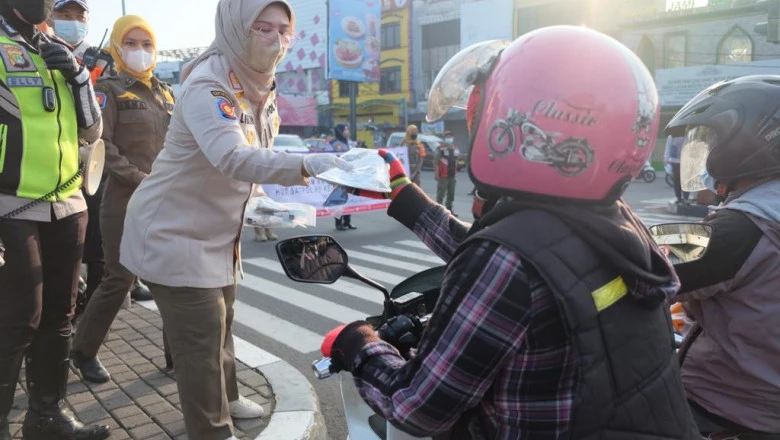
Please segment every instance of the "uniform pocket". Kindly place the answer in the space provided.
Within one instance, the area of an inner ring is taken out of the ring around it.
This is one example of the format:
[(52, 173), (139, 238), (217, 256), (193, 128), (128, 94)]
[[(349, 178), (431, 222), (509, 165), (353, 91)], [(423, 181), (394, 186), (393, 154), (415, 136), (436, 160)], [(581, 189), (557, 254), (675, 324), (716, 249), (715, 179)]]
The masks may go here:
[(6, 151), (6, 146), (8, 126), (5, 124), (0, 124), (0, 173), (3, 173)]

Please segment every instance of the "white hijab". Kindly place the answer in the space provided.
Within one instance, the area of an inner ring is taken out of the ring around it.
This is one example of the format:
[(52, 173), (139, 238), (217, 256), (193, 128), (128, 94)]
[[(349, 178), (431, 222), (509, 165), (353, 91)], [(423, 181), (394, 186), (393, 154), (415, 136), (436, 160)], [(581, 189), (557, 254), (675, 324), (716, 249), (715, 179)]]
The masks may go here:
[(215, 39), (209, 48), (197, 58), (183, 67), (181, 77), (182, 84), (195, 67), (213, 55), (222, 55), (230, 68), (237, 76), (245, 93), (245, 97), (249, 100), (253, 107), (256, 123), (260, 123), (259, 115), (262, 110), (265, 99), (274, 80), (276, 68), (284, 57), (285, 49), (269, 71), (257, 71), (244, 62), (243, 55), (246, 51), (252, 27), (257, 18), (264, 9), (271, 4), (278, 3), (287, 8), (291, 29), (295, 29), (295, 15), (292, 7), (287, 0), (220, 0), (217, 8), (216, 21), (216, 34)]

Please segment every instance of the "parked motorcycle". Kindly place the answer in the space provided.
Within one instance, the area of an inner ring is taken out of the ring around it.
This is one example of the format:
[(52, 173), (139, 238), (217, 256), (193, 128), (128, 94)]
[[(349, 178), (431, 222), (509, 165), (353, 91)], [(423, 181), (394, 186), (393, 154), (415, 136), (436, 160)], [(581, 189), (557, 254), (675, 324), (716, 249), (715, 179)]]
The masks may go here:
[(674, 187), (674, 180), (672, 168), (671, 164), (666, 164), (664, 168), (665, 172), (665, 181), (669, 187)]
[(639, 175), (646, 183), (651, 183), (655, 181), (657, 176), (655, 170), (652, 166), (649, 161), (646, 162)]

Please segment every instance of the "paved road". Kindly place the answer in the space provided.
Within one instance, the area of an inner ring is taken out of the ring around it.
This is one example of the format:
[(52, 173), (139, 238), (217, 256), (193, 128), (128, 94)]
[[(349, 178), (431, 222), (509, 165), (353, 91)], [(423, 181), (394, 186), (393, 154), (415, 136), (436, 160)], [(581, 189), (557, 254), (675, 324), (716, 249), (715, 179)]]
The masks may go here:
[[(311, 378), (311, 362), (319, 356), (319, 348), (324, 334), (337, 325), (381, 313), (382, 293), (355, 282), (342, 280), (328, 286), (296, 283), (286, 278), (276, 258), (273, 243), (258, 243), (251, 241), (251, 234), (247, 233), (244, 238), (243, 251), (245, 277), (240, 284), (236, 306), (234, 334), (289, 362)], [(420, 271), (443, 263), (418, 241), (414, 235), (381, 212), (354, 215), (352, 223), (359, 228), (354, 231), (336, 231), (331, 218), (321, 218), (317, 228), (280, 231), (281, 238), (304, 234), (328, 234), (334, 236), (348, 252), (351, 262), (358, 271), (389, 287)], [(629, 190), (625, 198), (647, 225), (667, 222), (686, 221), (681, 217), (663, 213), (663, 208), (673, 192), (663, 182), (663, 174), (659, 177), (653, 185), (638, 181)], [(343, 440), (347, 435), (343, 417), (338, 381), (333, 379), (322, 381), (312, 381), (318, 394), (330, 439)], [(460, 184), (453, 210), (465, 219), (470, 219), (471, 197), (465, 194), (471, 189), (470, 185)], [(431, 172), (423, 175), (423, 186), (429, 194), (434, 194), (435, 188)], [(467, 181), (466, 173), (459, 173), (463, 182)]]

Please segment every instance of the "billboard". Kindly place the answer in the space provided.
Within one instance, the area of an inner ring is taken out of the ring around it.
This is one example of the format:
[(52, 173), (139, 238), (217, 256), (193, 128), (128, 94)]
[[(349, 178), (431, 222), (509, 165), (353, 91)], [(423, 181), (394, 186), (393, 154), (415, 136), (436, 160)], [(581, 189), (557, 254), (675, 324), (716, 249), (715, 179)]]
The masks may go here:
[(329, 0), (328, 33), (329, 39), (328, 70), (330, 79), (363, 82), (379, 82), (380, 78), (381, 26), (381, 0)]

